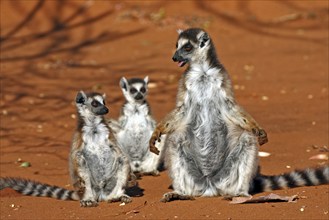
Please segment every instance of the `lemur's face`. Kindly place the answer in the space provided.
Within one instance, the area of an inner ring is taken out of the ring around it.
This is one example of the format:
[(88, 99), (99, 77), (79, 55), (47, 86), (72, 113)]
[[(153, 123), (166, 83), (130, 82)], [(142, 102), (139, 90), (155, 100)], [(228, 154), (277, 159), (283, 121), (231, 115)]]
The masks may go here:
[(76, 104), (78, 109), (81, 114), (88, 115), (94, 114), (95, 115), (103, 115), (108, 113), (109, 111), (107, 107), (105, 105), (105, 94), (102, 95), (98, 93), (87, 93), (87, 94), (82, 91), (81, 91), (77, 94), (76, 99)]
[(209, 47), (209, 42), (210, 40), (207, 33), (200, 29), (190, 29), (183, 31), (179, 31), (179, 36), (176, 45), (176, 50), (174, 55), (172, 58), (174, 62), (178, 62), (178, 66), (183, 67), (186, 63), (201, 62), (205, 60), (207, 55), (207, 51)]
[(134, 78), (127, 80), (126, 78), (122, 77), (120, 81), (120, 86), (127, 101), (130, 102), (137, 103), (135, 102), (140, 103), (144, 102), (145, 99), (147, 95), (147, 93), (148, 87), (147, 89), (148, 81), (148, 77), (146, 77), (143, 79), (138, 78)]

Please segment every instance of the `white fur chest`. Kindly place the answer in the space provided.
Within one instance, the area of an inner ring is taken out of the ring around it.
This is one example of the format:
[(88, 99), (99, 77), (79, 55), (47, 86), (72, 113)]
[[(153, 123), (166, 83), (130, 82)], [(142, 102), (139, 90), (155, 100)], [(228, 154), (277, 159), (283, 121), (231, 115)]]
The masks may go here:
[(187, 125), (188, 132), (193, 135), (191, 138), (191, 142), (195, 149), (203, 159), (200, 163), (204, 164), (206, 170), (212, 170), (207, 166), (212, 165), (208, 163), (209, 155), (214, 155), (216, 150), (215, 150), (219, 145), (225, 143), (222, 134), (214, 135), (214, 131), (223, 131), (223, 125), (225, 128), (225, 124), (221, 118), (221, 105), (223, 93), (222, 82), (223, 78), (220, 74), (220, 69), (216, 68), (211, 68), (206, 71), (203, 70), (202, 66), (193, 66), (187, 74), (186, 79), (186, 86), (187, 90), (185, 100), (184, 100), (187, 111), (185, 120)]
[(125, 116), (124, 124), (122, 124), (126, 131), (127, 130), (132, 130), (138, 133), (138, 131), (145, 132), (145, 129), (153, 129), (152, 126), (151, 120), (152, 120), (149, 115), (149, 110), (147, 105), (146, 104), (142, 105), (136, 105), (126, 104), (124, 110), (124, 118)]
[(85, 147), (85, 149), (94, 154), (100, 155), (109, 148), (110, 143), (109, 142), (109, 131), (107, 127), (103, 124), (99, 124), (97, 125), (85, 125), (82, 129), (83, 134), (82, 135), (82, 139), (84, 143)]
[(216, 68), (210, 68), (206, 65), (195, 65), (191, 66), (190, 70), (187, 74), (186, 78), (186, 82), (187, 94), (185, 98), (185, 104), (191, 103), (205, 105), (210, 101), (214, 100), (219, 99), (221, 94), (220, 92), (223, 79), (220, 73), (220, 69)]

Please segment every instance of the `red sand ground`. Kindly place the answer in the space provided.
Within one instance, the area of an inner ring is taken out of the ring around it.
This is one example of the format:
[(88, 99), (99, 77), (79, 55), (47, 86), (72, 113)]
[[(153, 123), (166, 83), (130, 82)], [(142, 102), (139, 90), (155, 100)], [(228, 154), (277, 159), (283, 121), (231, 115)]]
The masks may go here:
[[(219, 55), (229, 72), (235, 86), (237, 100), (267, 130), (270, 142), (259, 149), (272, 154), (268, 157), (260, 159), (263, 174), (277, 174), (295, 169), (326, 164), (328, 160), (309, 160), (310, 157), (328, 149), (328, 1), (190, 1), (134, 1), (129, 2), (115, 1), (21, 1), (1, 0), (1, 176), (19, 176), (70, 188), (67, 161), (71, 138), (76, 122), (73, 100), (78, 90), (94, 90), (106, 93), (111, 112), (109, 116), (117, 118), (123, 99), (118, 84), (120, 77), (144, 77), (148, 74), (154, 87), (150, 89), (149, 100), (156, 120), (162, 119), (174, 106), (178, 79), (184, 70), (171, 61), (177, 35), (175, 29), (195, 26), (205, 28), (213, 38)], [(299, 195), (300, 199), (295, 203), (270, 203), (233, 205), (222, 198), (198, 198), (194, 201), (177, 201), (165, 204), (158, 202), (162, 195), (169, 190), (170, 181), (165, 170), (159, 177), (144, 177), (138, 182), (143, 191), (143, 196), (133, 198), (133, 203), (125, 205), (101, 203), (98, 208), (80, 208), (78, 202), (23, 196), (9, 189), (1, 191), (1, 219), (162, 219), (329, 219), (329, 186), (306, 187), (276, 191), (280, 195)], [(30, 162), (32, 166), (27, 168), (20, 167), (19, 160)]]

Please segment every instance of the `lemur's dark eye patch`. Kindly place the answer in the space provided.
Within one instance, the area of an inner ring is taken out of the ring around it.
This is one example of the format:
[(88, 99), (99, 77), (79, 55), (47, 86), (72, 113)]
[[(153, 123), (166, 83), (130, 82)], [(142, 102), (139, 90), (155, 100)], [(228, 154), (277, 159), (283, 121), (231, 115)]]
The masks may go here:
[(184, 50), (188, 52), (192, 50), (193, 48), (193, 47), (190, 43), (186, 43), (188, 44), (185, 44), (183, 48), (184, 48)]
[(134, 94), (138, 91), (134, 88), (131, 88), (130, 91), (130, 93)]
[(146, 91), (145, 87), (142, 87), (140, 90), (140, 92), (145, 93)]
[(94, 100), (91, 102), (91, 105), (94, 107), (98, 107), (100, 103), (98, 101)]

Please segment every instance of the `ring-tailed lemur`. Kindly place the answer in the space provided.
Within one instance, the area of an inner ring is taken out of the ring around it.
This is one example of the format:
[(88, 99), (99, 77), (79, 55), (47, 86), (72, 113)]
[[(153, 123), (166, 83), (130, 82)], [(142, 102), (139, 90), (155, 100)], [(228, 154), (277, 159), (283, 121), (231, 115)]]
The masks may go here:
[(59, 187), (20, 178), (14, 178), (8, 177), (4, 178), (0, 178), (0, 189), (9, 187), (25, 195), (51, 197), (63, 200), (80, 200), (81, 207), (88, 207), (97, 206), (99, 201), (121, 201), (126, 203), (131, 202), (131, 198), (124, 193), (130, 173), (130, 168), (128, 159), (117, 145), (116, 141), (113, 136), (110, 129), (104, 119), (104, 115), (108, 113), (108, 109), (105, 105), (105, 96), (98, 93), (85, 93), (81, 90), (76, 97), (76, 104), (78, 115), (78, 122), (77, 129), (73, 137), (69, 161), (69, 167), (71, 178), (75, 191), (66, 189)]
[[(120, 116), (117, 123), (112, 120), (112, 124), (117, 125), (116, 137), (120, 147), (129, 157), (131, 168), (134, 173), (157, 175), (159, 174), (158, 168), (161, 160), (160, 156), (150, 152), (149, 147), (149, 142), (156, 125), (155, 121), (151, 115), (150, 107), (146, 99), (148, 91), (148, 76), (143, 79), (139, 78), (127, 79), (123, 76), (120, 81), (120, 86), (126, 101), (122, 107)], [(163, 141), (156, 146), (162, 149)]]
[(324, 184), (329, 182), (329, 166), (316, 169), (310, 169), (273, 176), (265, 176), (258, 173), (258, 145), (267, 142), (267, 136), (264, 130), (260, 128), (253, 118), (248, 114), (236, 103), (228, 74), (223, 65), (218, 60), (214, 46), (208, 34), (202, 29), (194, 28), (180, 31), (176, 47), (176, 51), (172, 59), (181, 67), (188, 63), (188, 67), (180, 80), (176, 107), (163, 121), (159, 123), (150, 140), (150, 148), (154, 153), (158, 152), (153, 143), (163, 134), (167, 134), (165, 146), (166, 152), (165, 158), (174, 191), (165, 194), (161, 200), (165, 202), (176, 199), (191, 199), (195, 196), (247, 196), (251, 193), (299, 186)]

